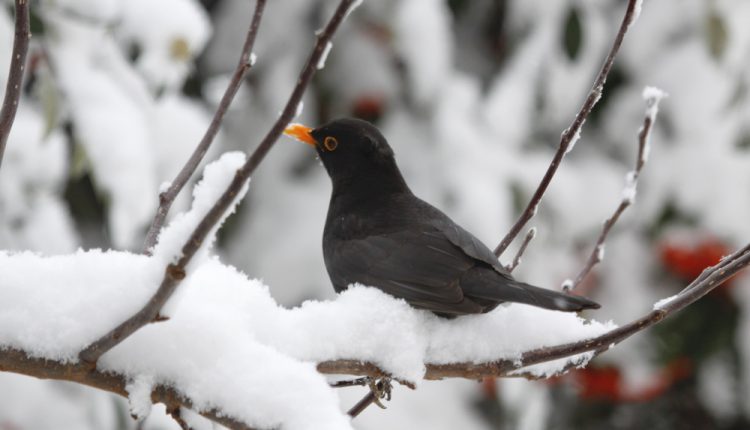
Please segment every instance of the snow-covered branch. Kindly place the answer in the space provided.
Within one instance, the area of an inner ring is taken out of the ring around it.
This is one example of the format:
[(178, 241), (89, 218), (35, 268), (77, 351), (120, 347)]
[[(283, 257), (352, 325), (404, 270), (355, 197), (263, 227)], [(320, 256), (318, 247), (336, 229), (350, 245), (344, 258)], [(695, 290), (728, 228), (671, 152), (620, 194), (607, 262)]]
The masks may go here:
[[(189, 278), (177, 312), (170, 321), (143, 329), (105, 357), (96, 370), (72, 359), (78, 346), (100, 326), (133, 306), (149, 289), (144, 282), (135, 282), (155, 264), (154, 257), (123, 253), (81, 253), (77, 256), (43, 257), (27, 254), (1, 256), (0, 265), (6, 277), (0, 303), (11, 309), (27, 309), (22, 313), (6, 312), (0, 331), (0, 370), (76, 382), (124, 395), (126, 385), (145, 387), (127, 392), (132, 403), (151, 401), (189, 408), (232, 428), (272, 427), (285, 422), (292, 428), (309, 428), (299, 423), (341, 425), (338, 402), (327, 384), (307, 362), (317, 362), (318, 373), (364, 375), (376, 378), (390, 377), (412, 387), (421, 379), (463, 378), (476, 379), (487, 376), (549, 376), (583, 364), (594, 356), (690, 305), (750, 264), (750, 244), (709, 269), (677, 295), (657, 303), (651, 312), (619, 328), (582, 320), (572, 315), (515, 304), (480, 316), (445, 321), (371, 288), (354, 288), (330, 302), (309, 302), (294, 310), (281, 309), (262, 286), (214, 260), (206, 260)], [(29, 295), (28, 281), (23, 276), (33, 267), (36, 272), (35, 294)], [(91, 285), (101, 285), (93, 298), (80, 294), (92, 290)], [(90, 284), (75, 285), (70, 279), (86, 279)], [(65, 292), (53, 284), (54, 279), (69, 287)], [(301, 398), (311, 407), (300, 410)], [(88, 316), (71, 321), (70, 314)], [(111, 300), (115, 295), (128, 299), (117, 302)], [(85, 309), (99, 309), (99, 313), (86, 313)], [(206, 355), (203, 344), (213, 345)], [(553, 339), (565, 342), (552, 347)], [(65, 329), (67, 337), (57, 335)], [(332, 325), (330, 315), (337, 315)]]
[[(485, 377), (496, 377), (517, 376), (534, 377), (539, 375), (532, 366), (580, 355), (584, 364), (591, 359), (630, 337), (660, 322), (669, 316), (687, 307), (750, 265), (750, 243), (716, 265), (705, 270), (702, 275), (676, 295), (656, 303), (653, 310), (647, 314), (629, 323), (594, 337), (573, 342), (523, 351), (517, 359), (506, 359), (478, 362), (463, 362), (443, 364), (425, 363), (424, 379), (433, 380), (455, 377), (471, 379), (479, 379)], [(329, 374), (340, 374), (363, 375), (377, 378), (391, 376), (373, 363), (345, 359), (322, 362), (318, 364), (318, 372)], [(581, 364), (572, 359), (560, 369), (564, 371)]]
[[(127, 398), (129, 394), (126, 388), (130, 379), (125, 375), (109, 371), (92, 370), (82, 363), (63, 363), (48, 359), (31, 357), (24, 351), (11, 348), (0, 349), (0, 370), (31, 376), (35, 378), (61, 380), (79, 383), (85, 385), (122, 396)], [(178, 410), (182, 408), (194, 409), (193, 401), (166, 384), (160, 384), (153, 387), (150, 392), (150, 401), (154, 403), (161, 403), (165, 405), (168, 411)], [(225, 412), (219, 409), (208, 409), (199, 413), (204, 417), (233, 430), (251, 430), (252, 426), (227, 416)]]
[(9, 70), (9, 74), (2, 106), (0, 109), (0, 165), (2, 165), (2, 161), (9, 134), (15, 118), (22, 90), (25, 65), (30, 37), (29, 10), (28, 0), (15, 0), (15, 24), (14, 39)]
[(159, 195), (159, 207), (147, 233), (144, 245), (144, 251), (149, 253), (151, 248), (155, 245), (159, 234), (171, 206), (175, 199), (197, 168), (216, 136), (226, 113), (241, 85), (246, 74), (254, 64), (254, 56), (252, 52), (265, 6), (267, 0), (257, 0), (254, 12), (240, 56), (238, 63), (222, 98), (215, 112), (212, 120), (204, 135), (192, 154), (168, 188)]
[(581, 129), (593, 108), (601, 98), (603, 88), (625, 35), (630, 26), (637, 17), (641, 0), (629, 0), (623, 19), (611, 48), (602, 66), (587, 97), (572, 123), (562, 134), (558, 148), (548, 168), (526, 207), (517, 220), (506, 235), (494, 250), (495, 256), (500, 257), (526, 224), (536, 213), (540, 202), (564, 157), (572, 148), (580, 137)]
[(79, 355), (80, 359), (92, 365), (105, 353), (143, 326), (160, 319), (159, 312), (186, 275), (187, 266), (203, 246), (206, 240), (216, 229), (221, 220), (228, 215), (227, 210), (236, 203), (252, 174), (278, 139), (284, 129), (294, 117), (297, 108), (307, 87), (316, 71), (318, 62), (324, 53), (327, 45), (350, 9), (355, 0), (342, 0), (325, 28), (317, 34), (317, 41), (280, 116), (255, 150), (243, 165), (236, 172), (232, 180), (210, 209), (205, 214), (184, 243), (180, 252), (175, 254), (180, 256), (176, 263), (171, 263), (167, 265), (159, 288), (142, 309), (83, 350)]

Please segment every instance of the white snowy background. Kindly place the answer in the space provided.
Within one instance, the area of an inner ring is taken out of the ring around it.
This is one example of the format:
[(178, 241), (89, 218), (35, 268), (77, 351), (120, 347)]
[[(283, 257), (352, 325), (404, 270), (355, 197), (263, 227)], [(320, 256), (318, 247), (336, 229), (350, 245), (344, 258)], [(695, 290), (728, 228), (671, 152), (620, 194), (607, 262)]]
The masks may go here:
[[(28, 68), (33, 77), (21, 102), (0, 173), (0, 345), (24, 347), (43, 357), (69, 358), (96, 336), (87, 320), (70, 320), (100, 308), (98, 327), (114, 324), (140, 304), (176, 245), (173, 232), (164, 251), (151, 260), (136, 255), (154, 211), (160, 186), (172, 179), (205, 130), (238, 57), (254, 4), (245, 0), (41, 0), (31, 5), (44, 30), (33, 37)], [(582, 103), (623, 13), (624, 1), (508, 1), (366, 0), (343, 24), (324, 67), (307, 92), (299, 121), (311, 125), (353, 113), (376, 118), (412, 188), (494, 248), (545, 171), (560, 135)], [(552, 289), (577, 273), (602, 223), (616, 206), (636, 153), (636, 134), (644, 116), (643, 87), (650, 84), (666, 91), (652, 139), (649, 163), (641, 175), (637, 197), (607, 242), (605, 257), (584, 291), (604, 306), (586, 317), (622, 324), (650, 310), (656, 300), (674, 294), (684, 281), (666, 274), (660, 250), (671, 243), (688, 248), (700, 240), (712, 240), (731, 250), (750, 240), (750, 8), (746, 1), (646, 0), (640, 18), (630, 29), (601, 104), (563, 164), (533, 222), (539, 230), (515, 276)], [(381, 365), (406, 378), (418, 378), (421, 359), (439, 360), (451, 349), (478, 357), (481, 341), (496, 323), (502, 336), (543, 320), (542, 327), (581, 329), (580, 322), (557, 316), (544, 317), (517, 309), (458, 326), (412, 310), (375, 292), (359, 289), (335, 299), (323, 265), (320, 242), (330, 189), (328, 178), (309, 148), (282, 137), (255, 175), (245, 200), (220, 233), (213, 257), (203, 256), (171, 307), (171, 321), (142, 330), (103, 364), (136, 376), (132, 407), (151, 382), (146, 373), (157, 372), (179, 387), (215, 402), (239, 372), (250, 381), (290, 374), (310, 395), (294, 401), (292, 382), (275, 397), (252, 389), (244, 398), (267, 406), (262, 414), (250, 404), (228, 406), (240, 417), (245, 409), (268, 421), (302, 429), (314, 422), (345, 428), (349, 425), (333, 405), (345, 410), (365, 394), (361, 388), (339, 389), (335, 398), (306, 362), (342, 353), (380, 360)], [(372, 406), (350, 424), (356, 428), (430, 429), (549, 428), (563, 396), (575, 397), (578, 384), (500, 380), (495, 386), (460, 380), (420, 383), (416, 392), (397, 386), (387, 411)], [(282, 108), (318, 29), (336, 5), (334, 1), (269, 0), (254, 52), (258, 57), (207, 160), (231, 150), (252, 150)], [(125, 400), (83, 387), (0, 373), (0, 429), (135, 429)], [(750, 409), (750, 276), (743, 276), (726, 293), (738, 314), (731, 342), (736, 348), (711, 355), (693, 368), (699, 404), (716, 423), (748, 422)], [(641, 334), (603, 355), (597, 362), (620, 369), (623, 397), (647, 391), (662, 374), (655, 335)], [(377, 329), (398, 334), (363, 342), (324, 317), (336, 311), (350, 327), (367, 327), (384, 309), (400, 317)], [(11, 1), (0, 7), (0, 92), (4, 91), (13, 33)], [(199, 358), (182, 368), (167, 360), (144, 360), (141, 351), (158, 348)], [(178, 426), (156, 406), (143, 425), (147, 429), (174, 429)], [(216, 362), (220, 355), (256, 358), (267, 373), (231, 367), (238, 361)], [(544, 338), (544, 330), (525, 344), (511, 336), (493, 345), (534, 346), (535, 341), (563, 342), (565, 337)], [(206, 326), (247, 331), (244, 338), (218, 339)], [(293, 413), (277, 406), (309, 401), (319, 409)], [(192, 192), (186, 189), (171, 214), (189, 210)], [(135, 287), (115, 307), (107, 291), (122, 292), (129, 282)], [(215, 167), (227, 173), (240, 157), (229, 154)], [(325, 339), (351, 345), (351, 351), (327, 351)], [(210, 350), (202, 343), (237, 344), (237, 351)], [(174, 232), (192, 223), (190, 212), (172, 223)], [(193, 388), (186, 385), (203, 374), (217, 377)], [(50, 335), (64, 327), (67, 345)], [(503, 413), (500, 419), (485, 411), (487, 403)], [(221, 291), (209, 294), (198, 287), (207, 284)], [(405, 352), (395, 358), (381, 352), (388, 349)], [(477, 337), (476, 345), (455, 346)], [(202, 210), (197, 196), (192, 211)], [(745, 371), (736, 377), (732, 365)]]

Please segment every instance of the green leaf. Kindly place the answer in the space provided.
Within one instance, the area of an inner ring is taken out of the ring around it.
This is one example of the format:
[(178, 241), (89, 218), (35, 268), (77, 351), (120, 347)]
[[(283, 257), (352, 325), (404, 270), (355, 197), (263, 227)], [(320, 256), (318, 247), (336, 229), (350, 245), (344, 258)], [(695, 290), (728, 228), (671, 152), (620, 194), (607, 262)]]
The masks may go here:
[(562, 39), (564, 51), (570, 60), (575, 60), (580, 52), (583, 38), (583, 31), (578, 9), (573, 7), (569, 11), (564, 23)]
[(727, 44), (728, 35), (725, 23), (721, 16), (714, 10), (709, 12), (707, 17), (705, 26), (706, 30), (706, 41), (710, 54), (717, 60), (721, 59), (725, 51)]

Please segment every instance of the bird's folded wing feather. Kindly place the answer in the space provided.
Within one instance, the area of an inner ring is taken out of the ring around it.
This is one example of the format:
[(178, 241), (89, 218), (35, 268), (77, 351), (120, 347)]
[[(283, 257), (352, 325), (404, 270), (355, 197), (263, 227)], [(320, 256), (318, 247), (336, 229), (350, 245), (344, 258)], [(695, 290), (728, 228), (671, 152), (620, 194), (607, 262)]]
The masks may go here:
[(377, 287), (394, 296), (406, 299), (412, 306), (438, 311), (472, 313), (482, 311), (480, 306), (465, 298), (459, 284), (459, 280), (464, 273), (475, 265), (475, 261), (449, 240), (441, 231), (431, 228), (424, 229), (411, 229), (369, 236), (357, 239), (337, 241), (332, 247), (332, 252), (328, 257), (335, 261), (336, 273), (331, 275), (347, 283), (358, 282), (363, 284)]
[(432, 226), (439, 231), (453, 244), (462, 250), (465, 254), (474, 259), (484, 263), (492, 267), (499, 273), (508, 279), (512, 279), (509, 272), (505, 269), (491, 250), (472, 234), (461, 227), (444, 215), (441, 217), (434, 217), (432, 221)]

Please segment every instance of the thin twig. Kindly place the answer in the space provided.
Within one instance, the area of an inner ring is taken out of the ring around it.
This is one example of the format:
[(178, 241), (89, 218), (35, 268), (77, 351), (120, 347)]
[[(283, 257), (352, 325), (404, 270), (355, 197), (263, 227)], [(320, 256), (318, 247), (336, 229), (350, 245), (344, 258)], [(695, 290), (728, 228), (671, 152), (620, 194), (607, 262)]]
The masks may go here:
[(353, 418), (356, 417), (368, 407), (375, 402), (376, 396), (374, 392), (368, 391), (369, 392), (346, 413)]
[[(647, 314), (627, 324), (592, 338), (555, 346), (544, 347), (522, 353), (520, 360), (510, 359), (502, 359), (490, 362), (478, 363), (469, 362), (445, 364), (436, 364), (426, 363), (424, 379), (433, 380), (454, 377), (477, 379), (485, 377), (524, 376), (524, 367), (590, 352), (595, 356), (600, 354), (633, 335), (660, 322), (667, 317), (687, 307), (750, 265), (750, 243), (718, 264), (706, 270), (699, 281), (695, 281), (667, 302), (655, 308)], [(388, 373), (371, 363), (346, 359), (318, 363), (317, 367), (318, 371), (325, 374), (339, 374), (364, 375), (379, 377)]]
[(351, 380), (342, 380), (329, 383), (330, 388), (339, 388), (357, 386), (363, 386), (368, 385), (371, 379), (370, 377), (361, 377), (363, 378), (358, 378)]
[(83, 350), (79, 355), (79, 359), (91, 365), (95, 364), (99, 357), (143, 326), (158, 319), (159, 312), (185, 276), (185, 268), (199, 249), (210, 232), (219, 221), (228, 208), (234, 203), (236, 197), (252, 174), (264, 158), (295, 114), (302, 97), (317, 68), (318, 63), (334, 33), (348, 13), (355, 0), (342, 0), (324, 30), (316, 33), (317, 40), (312, 51), (282, 112), (277, 120), (244, 165), (237, 171), (231, 183), (200, 222), (182, 247), (181, 256), (178, 261), (167, 266), (163, 280), (152, 298), (135, 314)]
[[(612, 228), (626, 209), (633, 204), (639, 176), (646, 162), (647, 156), (647, 147), (651, 132), (656, 116), (656, 110), (652, 111), (653, 107), (649, 106), (638, 135), (638, 151), (634, 170), (628, 173), (626, 187), (623, 192), (623, 196), (612, 216), (605, 221), (596, 243), (585, 264), (572, 283), (565, 283), (563, 289), (566, 291), (573, 291), (580, 285), (596, 264), (600, 263), (604, 257), (605, 243), (607, 237)], [(647, 100), (647, 103), (657, 103), (659, 101)]]
[(192, 154), (168, 188), (159, 195), (159, 205), (157, 212), (147, 233), (144, 245), (144, 252), (150, 255), (150, 250), (156, 243), (159, 233), (171, 206), (179, 193), (195, 171), (214, 140), (222, 123), (224, 116), (238, 91), (247, 73), (253, 65), (254, 59), (252, 52), (255, 41), (263, 14), (266, 0), (257, 0), (254, 13), (247, 34), (238, 63), (210, 124), (204, 135)]
[(500, 257), (526, 224), (534, 215), (543, 196), (572, 142), (579, 137), (582, 126), (592, 110), (601, 97), (603, 88), (616, 56), (625, 35), (634, 18), (635, 7), (639, 0), (629, 0), (624, 17), (609, 53), (597, 76), (593, 86), (571, 125), (562, 133), (559, 146), (545, 174), (525, 209), (510, 230), (494, 250), (495, 256)]
[(536, 228), (531, 227), (528, 231), (519, 249), (511, 263), (505, 267), (508, 272), (512, 273), (515, 268), (520, 264), (523, 255), (531, 240), (533, 240), (536, 235)]
[(24, 72), (30, 37), (29, 10), (28, 0), (15, 0), (15, 31), (7, 84), (3, 102), (0, 111), (0, 165), (1, 165), (6, 145), (15, 117), (22, 92)]
[[(7, 371), (42, 379), (49, 379), (69, 381), (78, 383), (113, 393), (128, 398), (126, 387), (131, 377), (111, 371), (91, 370), (85, 363), (61, 362), (28, 356), (25, 351), (4, 347), (0, 351), (0, 371)], [(170, 386), (166, 385), (158, 385), (151, 391), (151, 399), (153, 403), (164, 403), (169, 411), (182, 407), (195, 410), (191, 400)], [(252, 430), (252, 427), (228, 416), (225, 412), (217, 408), (201, 409), (200, 415), (212, 421), (234, 430)]]

